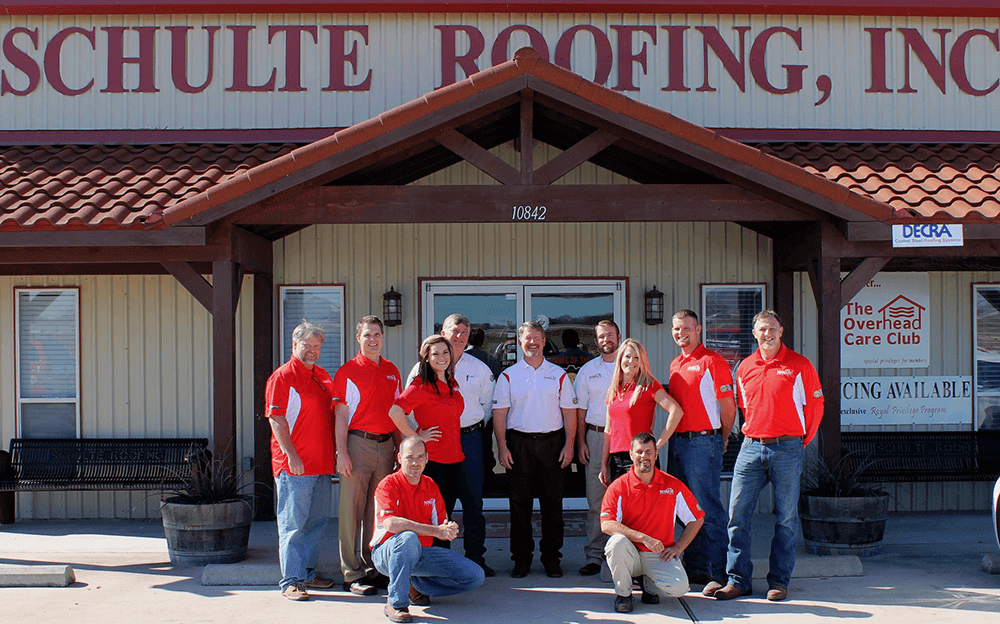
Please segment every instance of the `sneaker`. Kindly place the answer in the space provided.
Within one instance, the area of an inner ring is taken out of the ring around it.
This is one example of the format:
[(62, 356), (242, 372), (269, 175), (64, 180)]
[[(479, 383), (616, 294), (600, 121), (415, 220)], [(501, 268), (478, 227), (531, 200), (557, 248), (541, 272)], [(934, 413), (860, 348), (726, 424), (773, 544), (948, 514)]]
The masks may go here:
[(409, 587), (408, 596), (410, 604), (416, 606), (426, 606), (430, 605), (431, 601), (429, 596), (417, 590), (411, 582)]
[(550, 563), (544, 565), (544, 570), (547, 577), (552, 578), (563, 578), (563, 571), (561, 567), (558, 563)]
[(286, 598), (293, 601), (304, 601), (309, 600), (310, 597), (306, 589), (305, 584), (298, 582), (300, 583), (293, 583), (289, 585), (282, 591), (282, 595)]
[(592, 576), (596, 575), (600, 572), (601, 568), (600, 564), (592, 562), (588, 562), (583, 566), (578, 571), (581, 576)]
[(398, 623), (408, 623), (412, 622), (412, 617), (407, 607), (396, 609), (390, 605), (386, 604), (383, 611), (385, 615), (390, 621)]
[(482, 562), (478, 564), (482, 569), (485, 577), (496, 577), (496, 571), (485, 563), (486, 562)]
[(352, 582), (343, 582), (343, 590), (359, 596), (369, 596), (376, 595), (377, 591), (375, 587), (368, 585), (364, 579)]
[(752, 594), (752, 588), (742, 588), (730, 583), (716, 591), (713, 596), (717, 600), (730, 600), (742, 596)]
[(787, 599), (787, 588), (779, 585), (770, 585), (765, 598), (770, 601), (781, 601)]
[(633, 611), (633, 599), (631, 595), (625, 596), (616, 596), (614, 603), (614, 611), (620, 613), (628, 613)]
[(305, 587), (311, 589), (331, 589), (336, 583), (332, 580), (317, 575), (305, 583)]
[(724, 587), (724, 584), (714, 580), (712, 580), (704, 586), (701, 593), (707, 597), (714, 597), (716, 592)]

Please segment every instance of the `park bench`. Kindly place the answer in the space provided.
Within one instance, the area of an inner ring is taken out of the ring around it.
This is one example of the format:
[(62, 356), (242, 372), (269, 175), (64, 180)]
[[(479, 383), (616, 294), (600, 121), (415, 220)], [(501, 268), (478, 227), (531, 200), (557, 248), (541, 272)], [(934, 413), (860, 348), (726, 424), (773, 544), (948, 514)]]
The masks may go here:
[(1000, 475), (1000, 431), (948, 431), (926, 432), (884, 431), (880, 432), (842, 432), (841, 437), (842, 455), (850, 454), (869, 464), (859, 476), (859, 481), (870, 482), (972, 481), (995, 481)]
[(0, 523), (13, 523), (15, 518), (14, 497), (15, 492), (45, 491), (154, 490), (170, 489), (183, 485), (184, 477), (191, 468), (184, 460), (189, 454), (203, 452), (209, 446), (206, 438), (133, 438), (119, 439), (97, 438), (88, 439), (68, 438), (12, 438), (9, 452), (0, 450)]

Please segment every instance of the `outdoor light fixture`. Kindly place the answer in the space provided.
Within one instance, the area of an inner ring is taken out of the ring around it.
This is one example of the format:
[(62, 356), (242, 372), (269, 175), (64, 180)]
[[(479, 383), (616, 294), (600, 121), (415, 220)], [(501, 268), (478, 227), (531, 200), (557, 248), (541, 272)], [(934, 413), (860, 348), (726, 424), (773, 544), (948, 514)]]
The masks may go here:
[(664, 320), (664, 293), (657, 291), (655, 284), (653, 289), (646, 292), (644, 296), (645, 302), (645, 321), (647, 325), (654, 325), (663, 324)]
[[(383, 294), (383, 316), (382, 318), (384, 325), (392, 327), (401, 325), (402, 321), (402, 295), (394, 290), (392, 286), (389, 291)], [(661, 323), (662, 321), (662, 294), (661, 296)]]

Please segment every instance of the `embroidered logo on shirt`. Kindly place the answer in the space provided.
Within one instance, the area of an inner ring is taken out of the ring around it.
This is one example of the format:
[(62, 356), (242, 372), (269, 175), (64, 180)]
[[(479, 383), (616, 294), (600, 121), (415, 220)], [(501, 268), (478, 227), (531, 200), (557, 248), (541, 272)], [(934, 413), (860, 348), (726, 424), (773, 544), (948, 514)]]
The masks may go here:
[(495, 381), (495, 378), (491, 373), (490, 377), (490, 381), (493, 382)]
[(543, 377), (543, 379), (548, 380), (556, 380), (556, 378), (555, 376), (547, 375)]
[(663, 495), (668, 495), (673, 494), (675, 493), (673, 489), (674, 488), (668, 488), (663, 490), (660, 490), (659, 494)]
[(780, 369), (776, 371), (776, 374), (786, 376), (794, 376), (794, 372), (788, 369)]
[(590, 375), (589, 374), (588, 379), (598, 379), (602, 378), (602, 374), (600, 373), (596, 373), (594, 374)]
[(822, 390), (816, 390), (813, 394), (814, 398), (818, 398), (816, 399), (823, 397), (823, 393)]
[(577, 404), (578, 402), (577, 398), (574, 398), (573, 401), (574, 404)]
[(701, 368), (700, 364), (694, 364), (690, 366), (686, 369), (690, 372), (700, 372)]
[(721, 393), (726, 393), (731, 392), (733, 388), (732, 387), (731, 385), (721, 385), (719, 389)]
[(435, 504), (435, 498), (430, 498), (432, 499), (425, 500), (423, 504), (426, 506), (433, 505)]
[(398, 381), (396, 376), (392, 375), (387, 375), (386, 378), (388, 380), (394, 381)]

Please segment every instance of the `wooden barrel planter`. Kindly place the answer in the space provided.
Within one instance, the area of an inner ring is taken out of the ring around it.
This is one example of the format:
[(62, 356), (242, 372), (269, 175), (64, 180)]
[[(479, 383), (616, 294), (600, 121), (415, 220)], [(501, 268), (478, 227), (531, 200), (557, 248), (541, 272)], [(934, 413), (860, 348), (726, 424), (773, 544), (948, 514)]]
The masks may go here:
[(180, 496), (162, 500), (161, 511), (170, 560), (175, 565), (202, 566), (212, 563), (234, 563), (242, 561), (246, 558), (253, 513), (250, 498), (211, 503), (186, 504)]
[(799, 513), (806, 550), (812, 554), (825, 555), (837, 555), (852, 554), (863, 557), (876, 555), (881, 552), (890, 496), (883, 491), (870, 496), (834, 497), (816, 496), (805, 493), (800, 496)]

